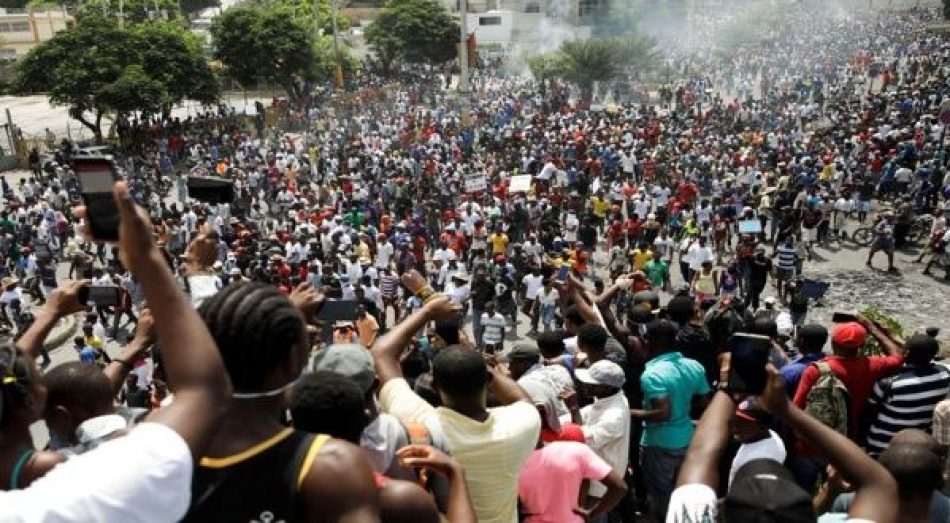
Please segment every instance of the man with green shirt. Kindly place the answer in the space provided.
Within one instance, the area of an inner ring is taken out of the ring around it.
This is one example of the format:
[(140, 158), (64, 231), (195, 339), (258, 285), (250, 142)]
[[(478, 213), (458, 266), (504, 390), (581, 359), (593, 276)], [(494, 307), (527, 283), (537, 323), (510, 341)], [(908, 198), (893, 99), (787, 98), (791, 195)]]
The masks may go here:
[(694, 430), (690, 412), (694, 397), (707, 398), (710, 391), (702, 365), (674, 350), (677, 328), (675, 324), (666, 320), (656, 320), (647, 325), (644, 338), (651, 356), (640, 379), (643, 396), (643, 409), (631, 409), (632, 421), (643, 421), (640, 458), (641, 473), (645, 483), (651, 512), (661, 520), (665, 517), (670, 496), (675, 484), (677, 470), (682, 462)]
[(668, 288), (669, 278), (669, 264), (655, 256), (643, 266), (643, 270), (651, 284), (654, 290), (659, 290)]

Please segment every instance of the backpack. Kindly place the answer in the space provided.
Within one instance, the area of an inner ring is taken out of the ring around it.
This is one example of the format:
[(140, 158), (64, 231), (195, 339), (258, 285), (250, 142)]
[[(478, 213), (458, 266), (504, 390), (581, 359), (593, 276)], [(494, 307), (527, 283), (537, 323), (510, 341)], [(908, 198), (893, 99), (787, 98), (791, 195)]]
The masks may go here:
[(849, 394), (846, 386), (826, 362), (816, 362), (815, 365), (819, 372), (819, 376), (808, 392), (806, 397), (805, 412), (825, 425), (844, 435), (848, 435), (849, 419)]

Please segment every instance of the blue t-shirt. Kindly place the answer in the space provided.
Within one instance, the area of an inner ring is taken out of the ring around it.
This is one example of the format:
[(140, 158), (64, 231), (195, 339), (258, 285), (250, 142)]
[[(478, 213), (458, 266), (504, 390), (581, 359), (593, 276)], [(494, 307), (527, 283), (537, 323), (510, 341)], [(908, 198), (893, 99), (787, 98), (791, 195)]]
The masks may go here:
[(812, 363), (819, 361), (825, 357), (820, 353), (818, 354), (804, 354), (794, 361), (780, 368), (779, 370), (784, 382), (788, 393), (790, 397), (794, 395), (800, 381), (802, 373)]
[(98, 351), (94, 348), (90, 346), (85, 346), (79, 353), (79, 357), (81, 362), (95, 365), (98, 355)]
[(648, 362), (640, 380), (644, 399), (644, 408), (651, 408), (654, 399), (668, 398), (670, 403), (670, 419), (666, 421), (644, 421), (644, 428), (640, 445), (645, 446), (672, 449), (680, 449), (688, 447), (694, 428), (690, 415), (690, 410), (693, 396), (709, 394), (710, 390), (705, 371), (702, 365), (696, 361), (685, 357), (679, 352), (669, 352), (655, 357)]

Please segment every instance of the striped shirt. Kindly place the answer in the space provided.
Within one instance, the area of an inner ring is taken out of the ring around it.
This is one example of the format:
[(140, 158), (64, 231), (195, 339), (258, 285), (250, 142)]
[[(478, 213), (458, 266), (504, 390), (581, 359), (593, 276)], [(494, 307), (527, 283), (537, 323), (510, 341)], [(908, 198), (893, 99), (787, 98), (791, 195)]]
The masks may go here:
[(778, 246), (776, 250), (777, 256), (777, 266), (779, 269), (790, 270), (796, 267), (797, 248), (795, 246), (789, 247), (784, 244)]
[(397, 291), (400, 284), (400, 281), (398, 277), (392, 274), (385, 274), (380, 276), (379, 289), (380, 287), (381, 295), (385, 298), (395, 298), (397, 295)]
[(946, 398), (950, 389), (950, 371), (940, 365), (931, 365), (927, 367), (917, 367), (906, 364), (893, 375), (876, 381), (868, 401), (870, 405), (874, 406), (876, 411), (868, 433), (868, 452), (874, 456), (886, 449), (893, 435), (904, 429), (915, 428), (930, 432), (934, 410), (937, 404)]

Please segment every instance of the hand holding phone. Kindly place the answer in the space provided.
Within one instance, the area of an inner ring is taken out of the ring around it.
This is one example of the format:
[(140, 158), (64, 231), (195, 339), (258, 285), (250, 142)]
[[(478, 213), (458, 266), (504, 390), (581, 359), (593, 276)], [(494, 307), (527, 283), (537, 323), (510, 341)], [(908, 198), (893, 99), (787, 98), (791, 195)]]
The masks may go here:
[(571, 267), (570, 265), (565, 263), (561, 265), (555, 277), (555, 281), (560, 284), (566, 284), (570, 273)]
[(726, 387), (729, 391), (757, 395), (761, 394), (765, 387), (767, 379), (766, 366), (771, 348), (771, 339), (766, 336), (743, 333), (736, 333), (728, 340), (729, 356), (725, 361), (728, 365), (728, 381)]
[(81, 195), (86, 208), (85, 218), (88, 224), (93, 239), (97, 241), (117, 241), (119, 237), (119, 211), (116, 205), (113, 192), (115, 182), (117, 178), (115, 166), (111, 159), (104, 157), (78, 158), (73, 160), (73, 169), (77, 176), (81, 189)]
[(857, 313), (850, 312), (834, 311), (832, 318), (832, 323), (843, 323), (854, 322), (858, 321), (858, 317)]

